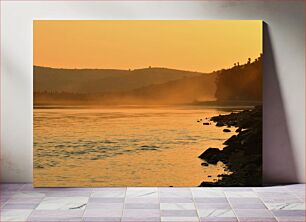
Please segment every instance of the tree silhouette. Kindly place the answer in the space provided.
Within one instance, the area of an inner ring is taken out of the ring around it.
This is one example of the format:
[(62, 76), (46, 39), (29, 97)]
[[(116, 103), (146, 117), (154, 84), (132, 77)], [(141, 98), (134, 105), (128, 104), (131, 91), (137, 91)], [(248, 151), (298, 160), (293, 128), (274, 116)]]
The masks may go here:
[(216, 91), (215, 96), (218, 101), (239, 101), (248, 100), (257, 101), (261, 101), (262, 93), (262, 56), (258, 58), (252, 63), (248, 63), (242, 66), (240, 66), (235, 63), (235, 65), (233, 68), (225, 70), (221, 70), (216, 79), (217, 90)]

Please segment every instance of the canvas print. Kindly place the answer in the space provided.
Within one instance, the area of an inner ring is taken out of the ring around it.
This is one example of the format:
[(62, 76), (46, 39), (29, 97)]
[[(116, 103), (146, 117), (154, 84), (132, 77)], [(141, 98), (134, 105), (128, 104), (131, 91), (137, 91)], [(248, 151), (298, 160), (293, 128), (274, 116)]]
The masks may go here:
[(34, 64), (33, 69), (34, 93), (33, 97), (34, 129), (34, 186), (41, 187), (151, 186), (178, 187), (183, 186), (254, 186), (261, 185), (262, 171), (262, 64), (263, 57), (262, 42), (262, 21), (256, 20), (126, 20), (34, 20), (33, 25)]

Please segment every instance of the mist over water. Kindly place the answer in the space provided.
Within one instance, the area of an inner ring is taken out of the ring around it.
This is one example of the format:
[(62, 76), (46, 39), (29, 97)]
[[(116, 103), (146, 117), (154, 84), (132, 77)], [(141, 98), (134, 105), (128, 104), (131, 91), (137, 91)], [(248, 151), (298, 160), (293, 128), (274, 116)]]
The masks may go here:
[[(202, 160), (197, 157), (206, 149), (210, 147), (223, 148), (222, 143), (236, 131), (233, 127), (230, 133), (223, 133), (223, 127), (217, 127), (213, 125), (203, 125), (203, 122), (208, 122), (207, 118), (217, 115), (229, 113), (236, 109), (212, 108), (200, 106), (118, 106), (114, 107), (89, 108), (83, 107), (40, 107), (34, 109), (34, 183), (43, 186), (197, 186), (203, 181), (217, 181), (217, 174), (222, 174), (226, 168), (220, 161), (217, 165), (201, 166)], [(199, 118), (204, 121), (198, 122)]]

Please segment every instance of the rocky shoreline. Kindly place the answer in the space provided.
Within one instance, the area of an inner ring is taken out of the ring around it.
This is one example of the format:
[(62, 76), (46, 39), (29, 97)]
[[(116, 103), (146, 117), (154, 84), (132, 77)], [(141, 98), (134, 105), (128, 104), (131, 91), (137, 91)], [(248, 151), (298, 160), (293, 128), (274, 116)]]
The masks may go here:
[(236, 113), (232, 113), (228, 115), (221, 115), (213, 117), (209, 120), (215, 122), (217, 127), (221, 127), (226, 126), (230, 127), (232, 126), (237, 127), (236, 131), (238, 134), (231, 137), (224, 142), (225, 147), (221, 150), (218, 148), (209, 148), (200, 155), (199, 158), (203, 159), (209, 164), (216, 164), (220, 161), (227, 165), (228, 170), (233, 173), (228, 175), (224, 174), (217, 176), (221, 178), (216, 182), (202, 182), (199, 186), (258, 186), (262, 185), (262, 106), (256, 106), (250, 110), (246, 110)]

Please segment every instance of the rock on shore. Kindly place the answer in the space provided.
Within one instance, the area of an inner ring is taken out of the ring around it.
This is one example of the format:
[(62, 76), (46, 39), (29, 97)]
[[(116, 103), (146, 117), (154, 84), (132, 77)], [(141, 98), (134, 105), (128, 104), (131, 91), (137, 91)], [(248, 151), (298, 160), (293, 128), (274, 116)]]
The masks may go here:
[(238, 134), (234, 135), (223, 143), (227, 146), (221, 150), (217, 148), (209, 148), (198, 157), (210, 164), (215, 164), (219, 161), (221, 161), (227, 165), (228, 169), (233, 174), (227, 175), (219, 175), (221, 179), (216, 182), (202, 182), (199, 186), (260, 186), (262, 183), (262, 106), (257, 106), (251, 110), (246, 110), (236, 113), (232, 113), (228, 115), (221, 115), (210, 118), (212, 119), (210, 120), (216, 122), (216, 126), (231, 126), (238, 127)]

